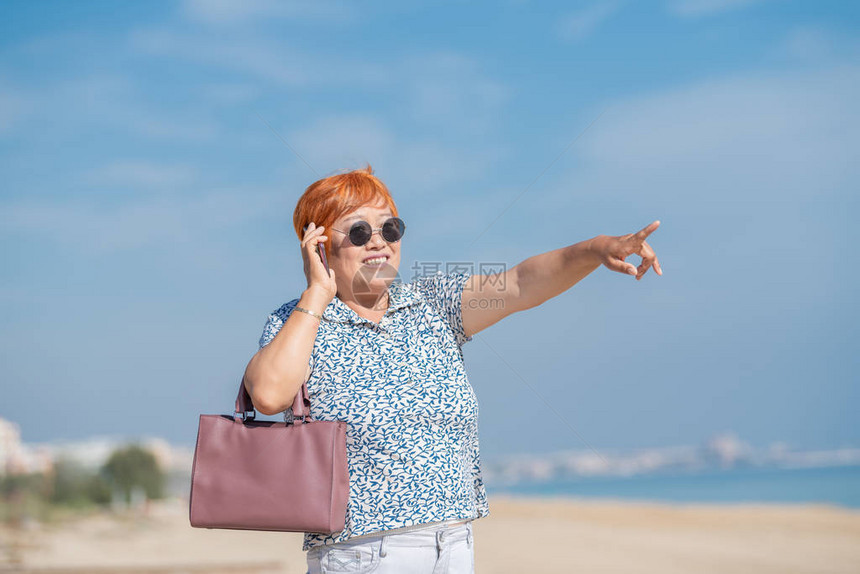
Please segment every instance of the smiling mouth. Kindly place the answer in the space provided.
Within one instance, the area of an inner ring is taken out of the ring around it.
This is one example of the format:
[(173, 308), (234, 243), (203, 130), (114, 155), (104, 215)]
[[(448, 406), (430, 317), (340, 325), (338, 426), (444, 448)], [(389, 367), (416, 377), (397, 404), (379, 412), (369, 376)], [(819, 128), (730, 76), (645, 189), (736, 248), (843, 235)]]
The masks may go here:
[(384, 264), (388, 260), (388, 256), (381, 256), (379, 257), (369, 258), (363, 261), (363, 264), (372, 266), (376, 266)]

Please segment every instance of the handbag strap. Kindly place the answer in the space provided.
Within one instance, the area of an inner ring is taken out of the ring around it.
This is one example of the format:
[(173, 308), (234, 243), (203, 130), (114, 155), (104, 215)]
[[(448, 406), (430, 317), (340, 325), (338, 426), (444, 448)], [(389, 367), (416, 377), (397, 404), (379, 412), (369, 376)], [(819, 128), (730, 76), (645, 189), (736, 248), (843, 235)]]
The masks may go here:
[[(293, 404), (290, 409), (293, 418), (310, 419), (310, 401), (306, 383), (303, 381), (300, 391), (296, 393)], [(244, 419), (247, 413), (252, 413), (251, 417), (253, 420), (253, 414), (255, 410), (251, 399), (244, 384), (244, 380), (241, 379), (238, 393), (235, 404), (234, 415), (234, 419), (238, 421)]]

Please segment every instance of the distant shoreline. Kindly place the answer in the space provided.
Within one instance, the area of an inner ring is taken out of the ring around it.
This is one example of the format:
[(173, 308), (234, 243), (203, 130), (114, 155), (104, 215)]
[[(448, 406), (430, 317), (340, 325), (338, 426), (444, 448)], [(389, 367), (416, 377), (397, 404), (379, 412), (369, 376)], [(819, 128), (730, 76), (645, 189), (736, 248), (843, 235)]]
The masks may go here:
[(539, 481), (526, 481), (514, 484), (487, 485), (488, 494), (542, 499), (552, 497), (580, 500), (620, 500), (675, 504), (682, 503), (699, 503), (715, 505), (725, 505), (746, 503), (779, 505), (824, 504), (851, 509), (860, 509), (860, 465), (853, 465), (788, 468), (756, 468), (710, 469), (706, 471), (663, 471), (625, 476), (581, 476)]

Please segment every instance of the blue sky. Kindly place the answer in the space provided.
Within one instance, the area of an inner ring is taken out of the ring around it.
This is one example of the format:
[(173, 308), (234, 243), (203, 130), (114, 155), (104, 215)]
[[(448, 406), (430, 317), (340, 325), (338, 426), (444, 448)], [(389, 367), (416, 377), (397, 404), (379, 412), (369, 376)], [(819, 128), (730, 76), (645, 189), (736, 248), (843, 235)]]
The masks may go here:
[[(301, 191), (320, 176), (370, 163), (391, 189), (407, 226), (400, 277), (411, 279), (413, 262), (518, 263), (528, 257), (601, 234), (620, 235), (662, 220), (651, 240), (665, 275), (649, 273), (640, 281), (601, 268), (559, 297), (483, 331), (464, 347), (469, 377), (479, 396), (482, 451), (487, 455), (567, 449), (624, 449), (700, 442), (727, 430), (760, 447), (779, 441), (800, 449), (859, 445), (857, 271), (849, 256), (857, 235), (860, 140), (860, 5), (849, 2), (682, 0), (654, 2), (526, 2), (351, 3), (245, 1), (128, 3), (4, 2), (0, 10), (0, 194), (2, 417), (18, 422), (26, 442), (84, 438), (96, 435), (160, 435), (176, 443), (194, 444), (199, 413), (227, 412), (269, 312), (298, 295), (306, 284), (290, 217)], [(302, 156), (295, 156), (267, 124)]]

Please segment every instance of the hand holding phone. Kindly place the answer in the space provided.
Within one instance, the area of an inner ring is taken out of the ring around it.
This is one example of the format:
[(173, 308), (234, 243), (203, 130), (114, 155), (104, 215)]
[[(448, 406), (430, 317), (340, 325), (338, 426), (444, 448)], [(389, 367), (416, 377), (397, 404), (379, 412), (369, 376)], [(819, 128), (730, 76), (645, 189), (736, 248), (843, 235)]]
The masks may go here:
[[(325, 247), (323, 242), (316, 243), (316, 250), (319, 257), (324, 266), (327, 273), (329, 272), (329, 268), (326, 255)], [(307, 232), (308, 226), (306, 225), (303, 229), (304, 232)]]
[(337, 288), (334, 271), (329, 268), (326, 256), (325, 243), (327, 239), (324, 228), (317, 228), (312, 221), (308, 226), (304, 227), (301, 244), (301, 251), (308, 288), (313, 288), (314, 292), (324, 292), (330, 297), (322, 303), (326, 303), (336, 296)]

